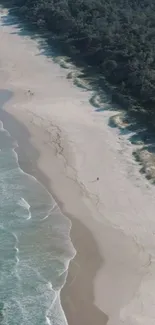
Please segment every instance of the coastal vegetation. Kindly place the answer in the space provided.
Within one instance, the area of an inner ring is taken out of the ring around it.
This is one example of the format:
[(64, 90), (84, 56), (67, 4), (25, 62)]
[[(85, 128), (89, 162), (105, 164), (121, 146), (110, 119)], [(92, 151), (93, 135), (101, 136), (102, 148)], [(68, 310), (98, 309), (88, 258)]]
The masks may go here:
[(61, 44), (64, 51), (86, 63), (90, 66), (96, 69), (100, 76), (111, 85), (114, 93), (114, 97), (127, 109), (136, 112), (144, 121), (154, 123), (155, 115), (155, 4), (153, 0), (144, 0), (140, 1), (132, 0), (78, 0), (74, 1), (70, 0), (11, 0), (7, 1), (18, 14), (38, 27), (46, 31), (51, 32), (51, 38), (54, 34)]
[[(132, 0), (44, 0), (0, 0), (0, 3), (7, 5), (11, 8), (11, 12), (16, 14), (33, 29), (38, 30), (48, 39), (48, 43), (59, 48), (60, 52), (58, 56), (55, 56), (55, 61), (59, 63), (62, 67), (68, 69), (73, 68), (73, 71), (68, 73), (67, 78), (73, 80), (74, 84), (86, 90), (92, 90), (92, 80), (98, 83), (94, 93), (89, 102), (99, 111), (103, 110), (110, 107), (108, 94), (115, 103), (119, 104), (123, 111), (110, 118), (109, 123), (112, 127), (118, 126), (121, 133), (127, 128), (129, 132), (136, 131), (136, 136), (131, 135), (130, 138), (131, 143), (137, 144), (141, 143), (142, 147), (135, 150), (134, 156), (143, 166), (141, 171), (146, 173), (148, 178), (152, 178), (155, 183), (154, 160), (154, 145), (155, 139), (154, 135), (155, 117), (155, 2), (152, 0), (142, 0), (140, 1)], [(83, 70), (79, 69), (80, 74), (75, 71), (69, 57), (79, 66), (84, 66)], [(105, 90), (104, 95), (101, 89)], [(93, 76), (96, 75), (96, 80)]]

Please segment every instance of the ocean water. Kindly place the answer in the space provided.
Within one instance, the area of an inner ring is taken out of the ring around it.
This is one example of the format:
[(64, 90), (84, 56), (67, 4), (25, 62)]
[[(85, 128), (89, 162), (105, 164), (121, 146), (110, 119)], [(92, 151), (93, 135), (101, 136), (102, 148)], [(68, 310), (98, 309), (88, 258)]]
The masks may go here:
[(0, 121), (0, 325), (43, 325), (47, 324), (58, 325), (63, 325), (67, 323), (60, 301), (60, 292), (65, 283), (70, 260), (74, 257), (75, 251), (70, 239), (70, 232), (71, 224), (68, 218), (63, 215), (56, 203), (46, 190), (36, 179), (25, 173), (21, 170), (18, 164), (18, 157), (14, 149), (17, 145)]

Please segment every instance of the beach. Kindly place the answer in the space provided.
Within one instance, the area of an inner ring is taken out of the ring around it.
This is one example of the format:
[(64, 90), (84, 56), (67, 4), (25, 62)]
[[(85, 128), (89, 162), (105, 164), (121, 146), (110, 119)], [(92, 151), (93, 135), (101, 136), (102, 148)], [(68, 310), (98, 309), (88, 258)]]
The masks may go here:
[(154, 277), (155, 259), (155, 222), (154, 218), (155, 206), (155, 188), (139, 172), (139, 166), (132, 158), (132, 148), (125, 137), (119, 135), (118, 131), (109, 127), (108, 118), (115, 110), (108, 112), (96, 112), (89, 102), (91, 92), (79, 89), (67, 77), (68, 70), (64, 69), (54, 62), (40, 46), (40, 38), (32, 39), (16, 22), (11, 20), (6, 10), (1, 9), (0, 20), (0, 38), (2, 46), (0, 56), (0, 82), (1, 96), (6, 92), (11, 92), (11, 96), (5, 99), (3, 107), (0, 112), (0, 117), (5, 128), (18, 143), (16, 150), (19, 164), (23, 171), (37, 178), (45, 187), (56, 201), (64, 215), (68, 217), (72, 224), (71, 233), (72, 242), (76, 251), (76, 255), (70, 263), (67, 281), (61, 293), (61, 302), (69, 325), (77, 324), (116, 325), (153, 325), (155, 320), (154, 306), (155, 302)]

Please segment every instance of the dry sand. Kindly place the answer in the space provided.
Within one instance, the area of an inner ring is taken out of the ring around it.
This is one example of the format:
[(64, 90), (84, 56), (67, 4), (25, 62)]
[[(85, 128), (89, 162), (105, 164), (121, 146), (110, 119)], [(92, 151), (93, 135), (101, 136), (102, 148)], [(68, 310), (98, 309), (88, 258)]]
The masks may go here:
[(5, 105), (5, 110), (0, 112), (0, 117), (3, 121), (5, 126), (19, 143), (18, 153), (20, 164), (23, 170), (36, 176), (49, 190), (59, 204), (62, 210), (72, 221), (72, 230), (71, 235), (73, 243), (77, 251), (77, 257), (71, 262), (67, 283), (62, 292), (62, 302), (68, 321), (69, 325), (106, 325), (140, 325), (155, 325), (155, 291), (154, 287), (155, 275), (155, 188), (146, 181), (138, 172), (138, 166), (132, 159), (131, 154), (132, 150), (126, 139), (119, 138), (116, 130), (112, 130), (107, 123), (110, 113), (96, 113), (89, 104), (88, 100), (92, 93), (77, 89), (66, 77), (68, 72), (55, 63), (39, 50), (39, 42), (22, 33), (16, 24), (11, 23), (6, 11), (1, 9), (0, 28), (0, 39), (1, 43), (0, 60), (0, 88), (11, 90), (15, 96)]

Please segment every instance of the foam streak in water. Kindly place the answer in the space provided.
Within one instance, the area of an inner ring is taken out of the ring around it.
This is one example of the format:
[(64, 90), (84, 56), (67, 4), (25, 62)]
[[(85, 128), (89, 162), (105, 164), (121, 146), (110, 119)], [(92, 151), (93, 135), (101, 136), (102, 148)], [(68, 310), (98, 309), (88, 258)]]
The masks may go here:
[(42, 221), (47, 219), (52, 212), (54, 211), (57, 206), (56, 201), (53, 205), (52, 209), (49, 211), (48, 215), (45, 216), (42, 220)]
[(20, 198), (19, 202), (18, 200), (18, 205), (19, 205), (24, 208), (24, 209), (28, 211), (27, 221), (28, 220), (32, 219), (31, 218), (30, 206), (27, 201), (23, 198)]
[(3, 325), (66, 325), (67, 321), (61, 306), (60, 297), (60, 293), (62, 288), (65, 283), (70, 260), (76, 255), (70, 239), (71, 221), (61, 213), (57, 204), (48, 191), (38, 182), (36, 178), (23, 172), (19, 165), (17, 153), (15, 149), (18, 145), (12, 138), (8, 131), (5, 130), (1, 121), (0, 123), (0, 132), (2, 135), (0, 143), (0, 149), (2, 148), (0, 155), (0, 226), (1, 235), (0, 256), (2, 262), (0, 265), (0, 304), (2, 301), (5, 307), (0, 313), (4, 314), (3, 321)]

